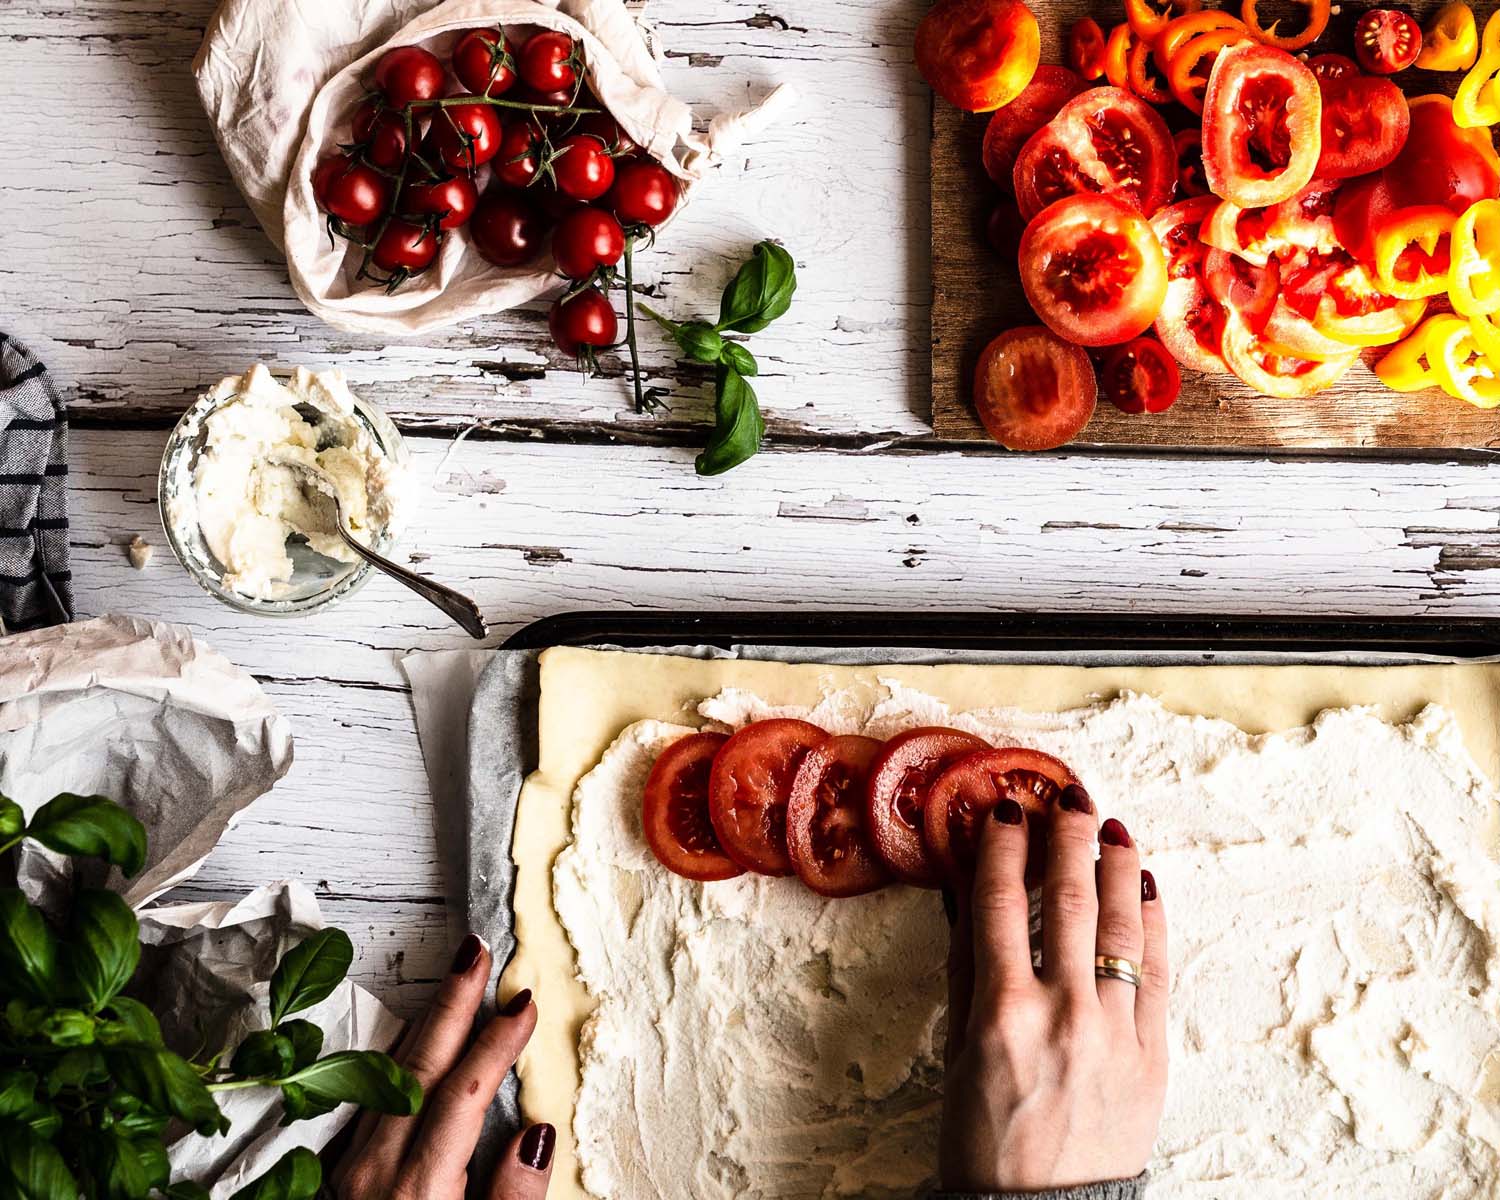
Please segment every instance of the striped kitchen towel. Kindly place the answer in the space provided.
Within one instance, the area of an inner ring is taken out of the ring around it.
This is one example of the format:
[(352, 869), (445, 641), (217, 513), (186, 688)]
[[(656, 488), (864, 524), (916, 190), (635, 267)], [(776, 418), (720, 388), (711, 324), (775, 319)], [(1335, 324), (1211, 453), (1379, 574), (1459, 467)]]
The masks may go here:
[(44, 366), (26, 348), (0, 332), (0, 634), (68, 622), (73, 614), (68, 554), (66, 423), (64, 406)]

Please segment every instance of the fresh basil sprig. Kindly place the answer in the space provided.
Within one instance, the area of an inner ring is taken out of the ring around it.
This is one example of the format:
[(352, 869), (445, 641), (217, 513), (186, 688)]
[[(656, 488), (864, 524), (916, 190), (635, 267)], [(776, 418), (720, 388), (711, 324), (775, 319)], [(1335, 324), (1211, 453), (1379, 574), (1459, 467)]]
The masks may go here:
[(704, 321), (672, 322), (642, 303), (638, 308), (668, 332), (688, 360), (715, 367), (715, 427), (706, 447), (696, 460), (697, 473), (707, 476), (721, 474), (750, 459), (759, 449), (765, 436), (765, 425), (755, 393), (748, 380), (758, 374), (758, 363), (746, 346), (723, 336), (726, 331), (747, 334), (759, 332), (788, 311), (798, 283), (791, 255), (777, 243), (762, 241), (724, 290), (717, 324)]
[[(422, 1105), (422, 1090), (416, 1079), (385, 1054), (355, 1050), (323, 1055), (323, 1031), (309, 1020), (289, 1017), (325, 1000), (344, 981), (354, 953), (348, 936), (335, 928), (316, 932), (283, 955), (270, 984), (269, 1028), (249, 1033), (238, 1045), (189, 1059), (166, 1047), (158, 1021), (146, 1005), (121, 993), (136, 972), (141, 953), (138, 921), (114, 892), (84, 889), (73, 898), (70, 912), (54, 924), (16, 888), (0, 889), (0, 1200), (14, 1195), (29, 1200), (206, 1200), (208, 1191), (192, 1181), (172, 1181), (163, 1137), (174, 1119), (209, 1137), (230, 1127), (215, 1096), (220, 1092), (254, 1087), (280, 1090), (284, 1124), (321, 1115), (348, 1101), (384, 1113), (409, 1117)], [(27, 838), (67, 855), (99, 857), (128, 876), (138, 873), (146, 861), (146, 831), (130, 813), (106, 798), (62, 795), (39, 808), (28, 823), (20, 806), (0, 795), (0, 855)], [(313, 1200), (323, 1184), (319, 1159), (300, 1147), (283, 1157), (264, 1176), (235, 1193), (234, 1200)]]

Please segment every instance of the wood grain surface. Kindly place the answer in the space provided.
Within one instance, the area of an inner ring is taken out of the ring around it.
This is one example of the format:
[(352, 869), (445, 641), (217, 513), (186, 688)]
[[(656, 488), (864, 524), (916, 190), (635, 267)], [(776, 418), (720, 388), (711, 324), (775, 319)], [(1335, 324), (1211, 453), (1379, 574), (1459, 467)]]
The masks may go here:
[[(1435, 389), (1415, 394), (1396, 393), (1380, 384), (1370, 369), (1382, 352), (1373, 349), (1330, 389), (1308, 398), (1281, 399), (1260, 395), (1231, 376), (1207, 376), (1184, 369), (1181, 399), (1164, 414), (1126, 415), (1102, 400), (1077, 443), (1097, 447), (1195, 448), (1225, 450), (1409, 452), (1436, 449), (1500, 447), (1500, 412), (1478, 410)], [(983, 230), (992, 208), (1005, 197), (982, 169), (979, 152), (988, 115), (963, 113), (941, 100), (934, 100), (931, 127), (932, 347), (933, 427), (938, 438), (988, 440), (971, 407), (974, 365), (987, 342), (1006, 328), (1037, 322), (1023, 294), (1015, 264), (989, 249)], [(1063, 62), (1059, 33), (1081, 16), (1093, 13), (1107, 29), (1122, 16), (1113, 6), (1087, 0), (1051, 0), (1035, 7), (1043, 30), (1043, 62)], [(1350, 50), (1353, 21), (1369, 4), (1346, 5), (1315, 49)], [(1399, 78), (1408, 95), (1453, 90), (1462, 75), (1412, 71)], [(1436, 3), (1413, 9), (1423, 20)], [(1268, 18), (1281, 10), (1263, 5)]]

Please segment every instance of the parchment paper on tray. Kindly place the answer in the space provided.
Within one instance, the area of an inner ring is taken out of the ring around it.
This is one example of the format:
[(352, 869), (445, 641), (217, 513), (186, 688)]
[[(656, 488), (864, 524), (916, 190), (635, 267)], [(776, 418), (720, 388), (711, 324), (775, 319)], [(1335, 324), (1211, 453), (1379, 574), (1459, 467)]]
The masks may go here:
[[(242, 811), (288, 772), (293, 758), (290, 729), (253, 678), (179, 627), (117, 615), (0, 638), (0, 792), (19, 803), (28, 815), (60, 792), (104, 795), (126, 806), (149, 830), (149, 856), (145, 870), (128, 883), (115, 871), (106, 882), (137, 908), (193, 874)], [(48, 891), (67, 882), (68, 861), (32, 843), (25, 844), (19, 866), (19, 883), (32, 901), (45, 905)]]

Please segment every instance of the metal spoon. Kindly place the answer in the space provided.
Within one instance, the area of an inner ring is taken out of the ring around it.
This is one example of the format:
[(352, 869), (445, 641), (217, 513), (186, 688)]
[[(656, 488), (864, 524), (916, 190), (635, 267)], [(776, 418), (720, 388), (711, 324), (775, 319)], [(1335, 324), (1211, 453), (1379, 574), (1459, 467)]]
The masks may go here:
[(277, 459), (276, 464), (290, 469), (304, 485), (304, 491), (310, 503), (325, 504), (333, 508), (333, 524), (346, 545), (362, 559), (423, 597), (453, 619), (474, 639), (485, 639), (488, 634), (487, 626), (475, 602), (460, 592), (422, 576), (383, 557), (355, 539), (348, 530), (337, 489), (325, 472), (303, 463)]

